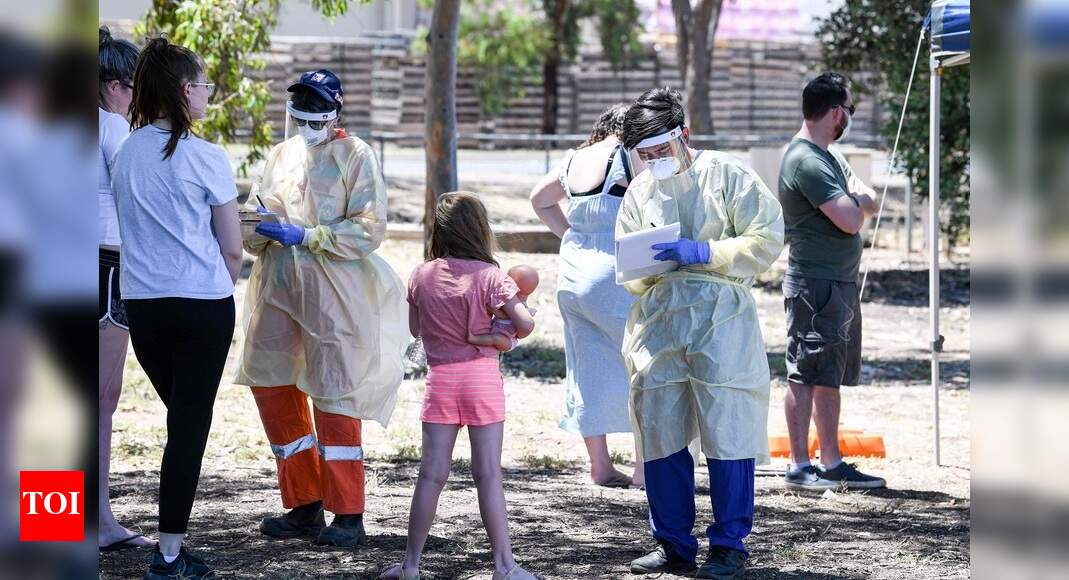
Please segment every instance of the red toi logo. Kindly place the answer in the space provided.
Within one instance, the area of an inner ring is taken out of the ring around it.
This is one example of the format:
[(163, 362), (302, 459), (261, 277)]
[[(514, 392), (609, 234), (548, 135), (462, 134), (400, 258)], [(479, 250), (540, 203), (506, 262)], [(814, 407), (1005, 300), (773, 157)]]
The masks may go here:
[(20, 471), (20, 541), (80, 542), (84, 540), (84, 475), (82, 471)]

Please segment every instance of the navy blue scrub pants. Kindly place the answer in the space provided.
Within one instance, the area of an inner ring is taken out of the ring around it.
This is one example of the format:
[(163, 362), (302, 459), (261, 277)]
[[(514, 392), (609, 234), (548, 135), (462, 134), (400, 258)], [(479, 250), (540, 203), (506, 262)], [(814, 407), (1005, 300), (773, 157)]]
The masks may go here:
[[(692, 533), (696, 520), (694, 465), (689, 449), (685, 448), (665, 458), (644, 462), (651, 531), (657, 540), (670, 546), (670, 551), (689, 562), (697, 560), (698, 540)], [(722, 460), (707, 458), (710, 481), (710, 492), (714, 522), (705, 530), (711, 546), (720, 546), (745, 552), (743, 540), (752, 530), (754, 502), (754, 459)]]

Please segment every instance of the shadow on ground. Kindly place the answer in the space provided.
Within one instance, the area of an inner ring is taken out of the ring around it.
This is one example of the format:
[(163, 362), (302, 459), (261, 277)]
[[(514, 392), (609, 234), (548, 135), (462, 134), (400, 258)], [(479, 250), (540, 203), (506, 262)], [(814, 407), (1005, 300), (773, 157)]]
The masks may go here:
[[(937, 492), (890, 490), (860, 494), (836, 494), (832, 497), (799, 495), (781, 490), (779, 478), (758, 478), (754, 534), (750, 539), (750, 579), (795, 578), (819, 579), (864, 578), (893, 571), (904, 577), (968, 577), (969, 502)], [(380, 569), (403, 554), (411, 488), (419, 463), (409, 461), (389, 463), (369, 461), (368, 544), (355, 550), (319, 547), (304, 539), (269, 541), (254, 530), (258, 521), (280, 509), (272, 470), (235, 468), (204, 473), (190, 528), (190, 546), (227, 578), (374, 578)], [(549, 578), (629, 578), (627, 563), (652, 548), (647, 529), (645, 494), (639, 490), (610, 490), (587, 485), (583, 469), (506, 469), (505, 477), (514, 547), (519, 562)], [(491, 567), (486, 538), (478, 517), (476, 495), (467, 463), (458, 462), (442, 499), (424, 560), (424, 578), (488, 578)], [(119, 520), (154, 534), (158, 472), (134, 471), (115, 474), (112, 492)], [(129, 551), (101, 555), (101, 578), (132, 578), (144, 573), (148, 554)], [(702, 493), (697, 498), (699, 530), (711, 520), (708, 498)], [(699, 488), (707, 488), (707, 480), (699, 473)]]

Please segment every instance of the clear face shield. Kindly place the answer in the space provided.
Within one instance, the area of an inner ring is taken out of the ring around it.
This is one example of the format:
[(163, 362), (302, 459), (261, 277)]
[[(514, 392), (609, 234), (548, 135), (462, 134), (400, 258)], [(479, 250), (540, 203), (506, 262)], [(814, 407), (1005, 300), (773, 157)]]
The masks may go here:
[(684, 128), (681, 126), (664, 133), (646, 138), (639, 142), (630, 152), (631, 160), (636, 173), (648, 168), (655, 179), (661, 180), (670, 178), (688, 169), (693, 162), (684, 133)]
[(337, 111), (333, 110), (326, 112), (311, 112), (299, 110), (293, 106), (292, 102), (287, 102), (286, 108), (285, 139), (288, 140), (295, 135), (300, 135), (308, 147), (313, 147), (329, 140), (337, 118)]

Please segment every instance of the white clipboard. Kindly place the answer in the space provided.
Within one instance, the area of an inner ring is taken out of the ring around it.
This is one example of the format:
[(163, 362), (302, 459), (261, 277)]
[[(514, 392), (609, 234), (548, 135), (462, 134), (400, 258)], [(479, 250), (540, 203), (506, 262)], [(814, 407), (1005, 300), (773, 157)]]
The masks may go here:
[(676, 223), (625, 234), (616, 240), (616, 283), (621, 284), (634, 280), (656, 275), (676, 269), (679, 264), (674, 261), (664, 261), (656, 260), (653, 256), (660, 252), (650, 249), (653, 244), (674, 242), (680, 240), (680, 223)]

